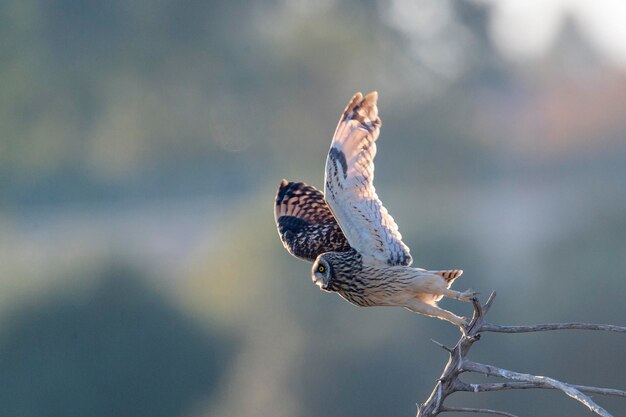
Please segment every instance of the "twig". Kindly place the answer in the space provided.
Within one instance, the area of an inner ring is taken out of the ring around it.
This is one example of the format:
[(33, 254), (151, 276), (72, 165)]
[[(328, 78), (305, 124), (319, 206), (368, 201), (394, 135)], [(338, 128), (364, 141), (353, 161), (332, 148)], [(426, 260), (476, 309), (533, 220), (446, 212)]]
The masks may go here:
[(430, 339), (432, 343), (433, 343), (450, 353), (454, 352), (453, 351), (453, 350), (439, 342), (433, 339)]
[[(469, 384), (459, 381), (459, 385), (457, 387), (457, 391), (476, 392), (486, 392), (507, 390), (520, 389), (553, 389), (553, 387), (542, 385), (532, 382), (526, 382), (516, 381), (500, 383)], [(613, 396), (617, 396), (626, 398), (626, 391), (616, 389), (579, 385), (567, 384), (584, 393)]]
[(505, 416), (508, 417), (517, 417), (516, 415), (506, 412), (496, 410), (488, 409), (477, 408), (455, 407), (446, 407), (441, 410), (441, 412), (456, 412), (477, 413), (492, 414)]
[(569, 396), (584, 404), (593, 412), (604, 417), (613, 417), (607, 411), (597, 404), (589, 397), (581, 392), (573, 386), (548, 377), (520, 373), (500, 368), (495, 367), (491, 365), (482, 364), (466, 360), (463, 364), (463, 370), (466, 371), (479, 373), (492, 376), (496, 376), (517, 381), (530, 382), (560, 390)]
[(496, 292), (494, 291), (493, 291), (488, 298), (487, 302), (484, 304), (483, 309), (483, 314), (486, 315), (489, 311), (496, 296)]
[(560, 330), (597, 330), (622, 333), (626, 333), (626, 327), (613, 325), (601, 324), (594, 324), (573, 322), (571, 323), (552, 323), (532, 325), (516, 326), (504, 326), (488, 323), (484, 323), (480, 331), (483, 332), (516, 333), (536, 332)]

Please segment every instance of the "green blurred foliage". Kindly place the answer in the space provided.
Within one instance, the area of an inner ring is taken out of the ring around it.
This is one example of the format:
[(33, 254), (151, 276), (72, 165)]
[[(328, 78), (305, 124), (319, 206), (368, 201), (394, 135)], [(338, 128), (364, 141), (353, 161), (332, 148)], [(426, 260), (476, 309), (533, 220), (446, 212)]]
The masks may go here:
[(0, 415), (7, 416), (95, 416), (109, 415), (170, 416), (188, 413), (190, 405), (208, 400), (218, 387), (228, 364), (236, 352), (234, 341), (224, 332), (194, 323), (149, 286), (137, 272), (126, 267), (108, 266), (95, 277), (91, 288), (78, 292), (72, 288), (59, 288), (42, 300), (28, 303), (5, 316), (0, 338), (0, 371), (2, 382)]

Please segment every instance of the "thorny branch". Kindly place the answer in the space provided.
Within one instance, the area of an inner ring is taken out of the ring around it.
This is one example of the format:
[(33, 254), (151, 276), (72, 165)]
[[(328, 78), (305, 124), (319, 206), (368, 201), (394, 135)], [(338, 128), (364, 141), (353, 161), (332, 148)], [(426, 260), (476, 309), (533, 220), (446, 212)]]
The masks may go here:
[[(481, 305), (477, 299), (473, 299), (474, 315), (465, 332), (452, 349), (438, 342), (432, 341), (449, 353), (449, 359), (429, 398), (422, 404), (418, 405), (417, 417), (434, 417), (445, 412), (469, 412), (510, 416), (516, 417), (508, 412), (487, 409), (448, 407), (444, 405), (445, 398), (458, 391), (473, 392), (481, 392), (520, 389), (557, 389), (586, 406), (590, 410), (603, 417), (614, 417), (585, 394), (596, 394), (626, 397), (626, 391), (616, 389), (577, 385), (565, 383), (552, 378), (517, 372), (471, 361), (467, 359), (467, 355), (473, 344), (480, 339), (480, 332), (521, 333), (560, 330), (600, 330), (621, 333), (626, 333), (626, 327), (611, 325), (579, 323), (564, 323), (542, 324), (523, 326), (502, 326), (489, 323), (485, 321), (485, 316), (488, 312), (495, 297), (494, 291), (485, 304)], [(460, 375), (466, 372), (472, 372), (506, 379), (508, 382), (474, 384), (469, 384), (462, 381)]]

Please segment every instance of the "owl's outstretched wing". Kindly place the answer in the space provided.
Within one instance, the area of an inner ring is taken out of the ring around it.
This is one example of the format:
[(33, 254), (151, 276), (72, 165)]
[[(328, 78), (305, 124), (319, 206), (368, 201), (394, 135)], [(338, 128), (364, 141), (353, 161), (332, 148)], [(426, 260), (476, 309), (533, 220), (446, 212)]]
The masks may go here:
[(345, 252), (352, 249), (327, 205), (321, 192), (313, 187), (301, 182), (289, 182), (282, 180), (277, 191), (275, 207), (275, 218), (279, 234), (285, 248), (293, 255), (299, 258), (313, 263), (319, 254), (331, 251)]
[(325, 199), (342, 229), (350, 245), (364, 256), (368, 256), (391, 265), (409, 265), (413, 262), (409, 249), (402, 241), (402, 237), (394, 220), (389, 214), (378, 197), (373, 186), (374, 170), (374, 158), (376, 154), (376, 144), (381, 124), (376, 104), (377, 93), (373, 92), (364, 97), (361, 93), (355, 94), (342, 115), (337, 126), (326, 162), (325, 185)]

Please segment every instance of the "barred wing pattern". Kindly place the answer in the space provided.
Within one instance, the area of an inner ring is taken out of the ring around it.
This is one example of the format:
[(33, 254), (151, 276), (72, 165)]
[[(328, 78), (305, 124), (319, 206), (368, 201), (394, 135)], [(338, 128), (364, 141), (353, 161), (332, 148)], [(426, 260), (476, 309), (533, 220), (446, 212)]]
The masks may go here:
[(282, 180), (277, 191), (275, 209), (275, 219), (281, 240), (286, 249), (294, 256), (313, 263), (319, 254), (331, 251), (345, 252), (351, 249), (341, 229), (327, 205), (321, 192), (314, 187), (301, 182), (289, 182)]
[(373, 160), (376, 154), (376, 144), (381, 124), (376, 104), (377, 93), (373, 92), (364, 97), (361, 93), (356, 93), (342, 115), (337, 126), (326, 162), (325, 185), (325, 199), (327, 203), (342, 229), (350, 245), (365, 257), (370, 257), (390, 265), (403, 265), (408, 266), (413, 262), (408, 247), (404, 244), (395, 222), (378, 197), (373, 186), (374, 168)]

